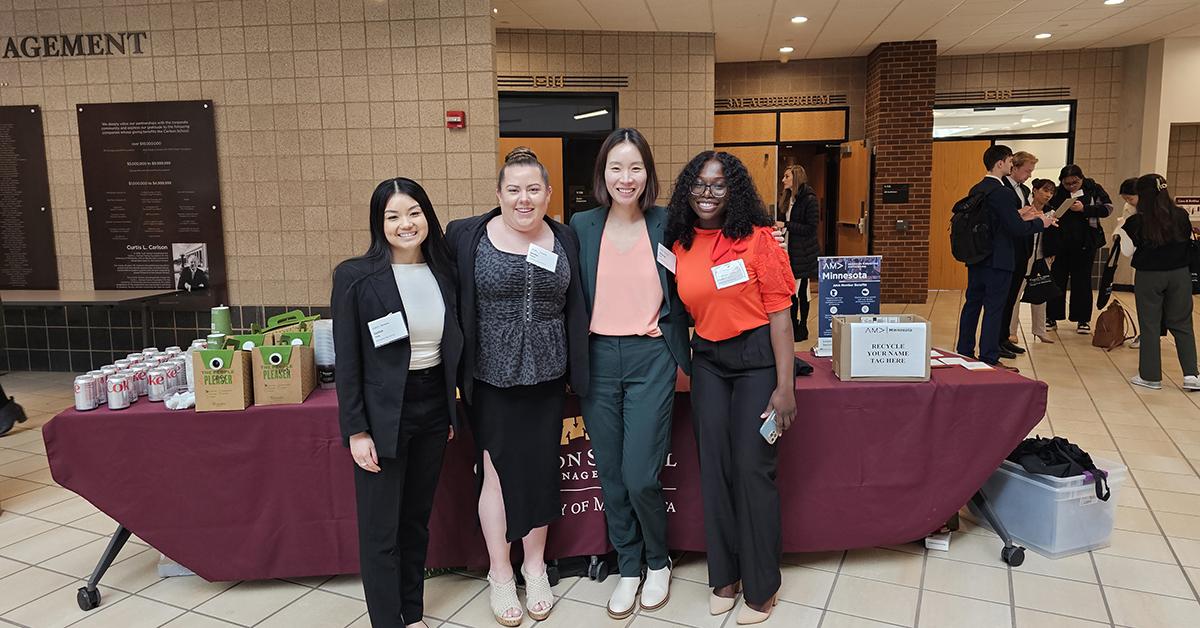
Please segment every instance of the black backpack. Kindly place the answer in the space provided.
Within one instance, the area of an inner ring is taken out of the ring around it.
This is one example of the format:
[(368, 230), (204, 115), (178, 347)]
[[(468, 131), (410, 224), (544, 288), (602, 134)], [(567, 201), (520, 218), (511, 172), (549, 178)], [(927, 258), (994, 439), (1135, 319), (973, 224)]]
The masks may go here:
[(977, 191), (960, 200), (953, 206), (950, 224), (950, 238), (952, 253), (955, 259), (968, 265), (980, 263), (990, 256), (993, 248), (991, 215), (986, 203), (987, 191)]
[(1094, 479), (1096, 496), (1102, 501), (1107, 501), (1110, 496), (1106, 472), (1097, 468), (1089, 454), (1076, 445), (1061, 437), (1049, 438), (1036, 437), (1024, 439), (1008, 456), (1007, 460), (1021, 465), (1027, 472), (1063, 478), (1084, 475)]

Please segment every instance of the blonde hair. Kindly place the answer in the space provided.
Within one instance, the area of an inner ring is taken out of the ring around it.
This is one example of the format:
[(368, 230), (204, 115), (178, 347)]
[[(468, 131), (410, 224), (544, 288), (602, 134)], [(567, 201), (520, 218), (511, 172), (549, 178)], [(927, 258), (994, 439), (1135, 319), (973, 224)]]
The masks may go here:
[(1031, 162), (1036, 165), (1039, 160), (1035, 155), (1025, 151), (1017, 151), (1013, 156), (1012, 165), (1015, 167), (1023, 166), (1026, 162)]
[(497, 190), (503, 185), (504, 177), (506, 169), (511, 166), (534, 166), (538, 168), (544, 183), (549, 186), (549, 179), (547, 170), (530, 148), (525, 146), (518, 146), (513, 149), (506, 155), (504, 165), (499, 169), (497, 184)]

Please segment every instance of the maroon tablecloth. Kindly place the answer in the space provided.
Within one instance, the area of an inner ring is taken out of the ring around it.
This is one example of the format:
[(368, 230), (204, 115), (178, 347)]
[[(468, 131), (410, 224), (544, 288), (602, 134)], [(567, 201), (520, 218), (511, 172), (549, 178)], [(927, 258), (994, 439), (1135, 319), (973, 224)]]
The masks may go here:
[[(335, 394), (318, 390), (301, 406), (252, 407), (243, 412), (173, 412), (144, 400), (123, 411), (62, 412), (43, 428), (52, 475), (59, 484), (76, 492), (156, 548), (210, 581), (353, 573), (358, 570), (352, 463), (338, 436)], [(780, 443), (779, 484), (782, 496), (785, 552), (829, 550), (902, 543), (921, 538), (952, 515), (1044, 415), (1047, 385), (1000, 371), (970, 372), (960, 368), (934, 370), (932, 382), (913, 384), (839, 382), (825, 360), (813, 360), (815, 375), (797, 379), (798, 419)], [(603, 554), (608, 548), (603, 521), (603, 502), (588, 441), (573, 401), (564, 420), (561, 464), (564, 517), (551, 526), (548, 557)], [(464, 432), (449, 445), (433, 515), (429, 567), (486, 565), (486, 552), (478, 529), (471, 436)], [(703, 551), (702, 508), (688, 394), (677, 395), (671, 454), (662, 475), (669, 516), (669, 538), (672, 548)]]

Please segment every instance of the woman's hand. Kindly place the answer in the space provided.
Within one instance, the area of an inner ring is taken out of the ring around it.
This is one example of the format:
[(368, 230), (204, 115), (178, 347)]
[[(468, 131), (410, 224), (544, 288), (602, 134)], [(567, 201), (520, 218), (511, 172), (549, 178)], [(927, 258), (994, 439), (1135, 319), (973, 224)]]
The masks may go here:
[(784, 223), (777, 221), (772, 234), (779, 246), (785, 250), (786, 250), (786, 245), (784, 233)]
[(777, 387), (771, 395), (769, 404), (760, 417), (764, 420), (769, 416), (773, 409), (776, 414), (776, 424), (781, 435), (792, 425), (796, 412), (795, 390), (782, 387)]
[(455, 436), (455, 432), (453, 426), (450, 426), (448, 434), (447, 442), (449, 442), (453, 440)]
[(1070, 211), (1077, 212), (1081, 212), (1084, 210), (1084, 206), (1080, 201), (1076, 200), (1070, 207)]
[(378, 457), (374, 443), (372, 438), (368, 432), (361, 432), (351, 436), (349, 442), (352, 456), (358, 466), (367, 471), (373, 473), (378, 473), (381, 469), (378, 464)]

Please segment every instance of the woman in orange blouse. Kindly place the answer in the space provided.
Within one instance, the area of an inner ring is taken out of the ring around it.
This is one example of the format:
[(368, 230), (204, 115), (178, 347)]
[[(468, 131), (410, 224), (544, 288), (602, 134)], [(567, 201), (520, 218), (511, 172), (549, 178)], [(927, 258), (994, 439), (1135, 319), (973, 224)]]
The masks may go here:
[(779, 496), (775, 483), (777, 448), (759, 432), (772, 413), (780, 434), (789, 427), (796, 412), (794, 385), (794, 348), (789, 312), (794, 285), (788, 257), (772, 235), (772, 222), (743, 162), (729, 153), (706, 151), (694, 157), (679, 175), (670, 201), (667, 239), (676, 257), (676, 280), (680, 297), (695, 322), (691, 398), (699, 452), (710, 587), (710, 610), (715, 616), (732, 610), (739, 590), (744, 587), (745, 599), (736, 623), (755, 624), (768, 618), (775, 604), (780, 583), (781, 530)]

